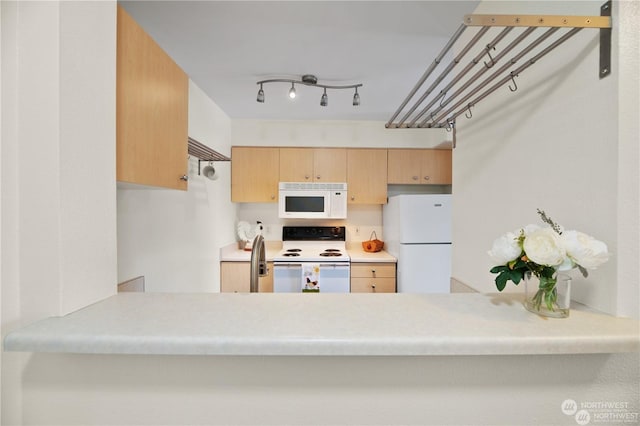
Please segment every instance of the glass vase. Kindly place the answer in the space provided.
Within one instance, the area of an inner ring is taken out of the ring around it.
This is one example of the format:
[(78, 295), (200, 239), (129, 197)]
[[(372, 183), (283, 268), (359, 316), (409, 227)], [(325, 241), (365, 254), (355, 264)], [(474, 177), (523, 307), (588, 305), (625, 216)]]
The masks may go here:
[(543, 280), (531, 273), (527, 272), (524, 277), (525, 291), (524, 307), (529, 311), (544, 317), (565, 318), (569, 316), (570, 310), (570, 300), (571, 278), (568, 274), (557, 273), (551, 280)]

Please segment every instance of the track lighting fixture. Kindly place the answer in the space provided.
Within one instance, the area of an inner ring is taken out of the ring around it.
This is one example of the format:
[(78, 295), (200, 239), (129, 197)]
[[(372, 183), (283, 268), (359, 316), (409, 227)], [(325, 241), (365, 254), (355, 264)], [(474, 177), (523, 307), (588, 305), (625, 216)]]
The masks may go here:
[(326, 92), (326, 88), (325, 87), (324, 92), (321, 98), (320, 105), (323, 106), (327, 106), (328, 104), (328, 97)]
[(260, 88), (258, 92), (257, 98), (257, 102), (262, 103), (264, 103), (264, 92), (262, 86), (262, 84), (260, 84)]
[(326, 85), (317, 83), (317, 78), (313, 75), (308, 74), (302, 76), (300, 80), (290, 79), (271, 79), (259, 81), (256, 83), (260, 85), (257, 97), (257, 102), (264, 103), (265, 97), (264, 98), (263, 84), (278, 82), (291, 83), (291, 87), (289, 91), (289, 97), (293, 100), (296, 96), (295, 84), (299, 84), (309, 86), (319, 87), (324, 89), (320, 103), (321, 106), (328, 106), (328, 100), (327, 89), (355, 89), (355, 93), (353, 97), (353, 106), (357, 106), (360, 105), (360, 96), (358, 93), (358, 87), (362, 87), (362, 84), (342, 85)]

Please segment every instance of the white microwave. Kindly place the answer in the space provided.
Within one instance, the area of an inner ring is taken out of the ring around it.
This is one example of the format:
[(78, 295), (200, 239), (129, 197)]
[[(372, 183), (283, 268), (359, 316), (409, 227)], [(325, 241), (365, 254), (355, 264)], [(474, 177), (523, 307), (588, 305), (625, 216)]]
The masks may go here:
[(347, 183), (319, 183), (279, 182), (279, 218), (286, 218), (324, 219), (322, 218), (345, 219), (347, 216)]

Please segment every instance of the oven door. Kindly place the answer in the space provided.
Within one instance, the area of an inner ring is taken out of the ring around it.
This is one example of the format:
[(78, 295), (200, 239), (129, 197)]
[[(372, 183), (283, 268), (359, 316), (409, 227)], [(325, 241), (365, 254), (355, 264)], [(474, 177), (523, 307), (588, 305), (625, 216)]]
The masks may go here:
[(337, 262), (335, 263), (319, 263), (320, 268), (319, 277), (320, 292), (325, 293), (350, 293), (350, 264), (347, 262)]
[(273, 269), (273, 289), (274, 293), (298, 293), (302, 292), (302, 263), (274, 262)]
[[(318, 278), (320, 293), (350, 293), (350, 266), (349, 262), (323, 262), (317, 264), (319, 268)], [(303, 262), (274, 262), (273, 271), (273, 289), (274, 293), (301, 293), (303, 290)], [(305, 262), (305, 265), (316, 264)]]

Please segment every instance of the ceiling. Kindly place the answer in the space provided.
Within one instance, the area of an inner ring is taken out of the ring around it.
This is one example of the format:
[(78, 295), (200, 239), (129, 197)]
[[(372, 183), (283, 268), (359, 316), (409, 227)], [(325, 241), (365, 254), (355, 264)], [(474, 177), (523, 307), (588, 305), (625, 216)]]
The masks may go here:
[[(460, 24), (465, 14), (473, 13), (479, 1), (136, 1), (119, 2), (183, 69), (193, 81), (233, 119), (310, 120), (364, 120), (387, 121)], [(327, 107), (320, 107), (321, 88), (297, 85), (297, 98), (291, 101), (287, 95), (290, 85), (286, 83), (264, 84), (265, 103), (256, 103), (257, 81), (272, 78), (300, 79), (303, 74), (315, 74), (319, 84), (337, 85), (363, 83), (359, 90), (361, 106), (352, 106), (353, 90), (328, 90), (329, 102)]]

